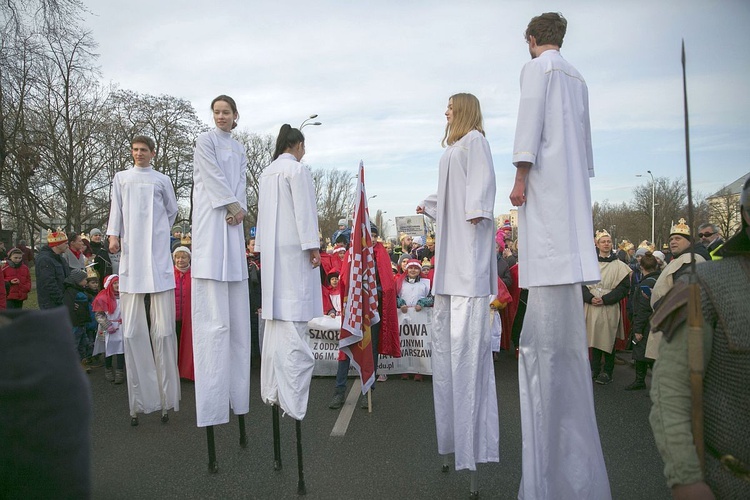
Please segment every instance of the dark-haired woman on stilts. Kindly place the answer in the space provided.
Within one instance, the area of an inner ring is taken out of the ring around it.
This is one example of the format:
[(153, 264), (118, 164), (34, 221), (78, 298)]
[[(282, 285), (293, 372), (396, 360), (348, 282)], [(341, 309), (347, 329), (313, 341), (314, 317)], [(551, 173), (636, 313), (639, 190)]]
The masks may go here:
[(314, 363), (314, 356), (307, 342), (307, 321), (323, 314), (320, 274), (318, 268), (320, 261), (316, 198), (312, 177), (309, 169), (300, 163), (305, 153), (304, 135), (297, 129), (284, 124), (280, 130), (272, 163), (264, 170), (259, 182), (259, 204), (255, 248), (262, 256), (261, 278), (262, 284), (262, 319), (265, 323), (261, 371), (261, 397), (266, 404), (273, 405), (275, 468), (281, 468), (279, 440), (278, 408), (296, 420), (297, 443), (299, 474), (299, 493), (305, 493), (302, 467), (300, 422), (306, 414), (310, 384)]
[(239, 117), (235, 101), (230, 96), (220, 95), (213, 100), (211, 107), (216, 128), (199, 136), (196, 140), (194, 166), (192, 269), (192, 314), (197, 426), (207, 428), (209, 455), (209, 471), (218, 471), (213, 438), (213, 426), (229, 422), (229, 407), (239, 416), (240, 434), (240, 445), (244, 447), (247, 443), (244, 427), (244, 416), (249, 410), (250, 360), (250, 318), (243, 222), (246, 211), (246, 156), (244, 148), (230, 135)]

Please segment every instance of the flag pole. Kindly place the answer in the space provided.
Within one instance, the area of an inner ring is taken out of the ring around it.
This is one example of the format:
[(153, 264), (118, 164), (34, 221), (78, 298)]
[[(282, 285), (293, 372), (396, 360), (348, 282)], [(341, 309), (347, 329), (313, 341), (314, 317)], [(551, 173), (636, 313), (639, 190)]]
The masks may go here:
[[(704, 370), (703, 347), (703, 318), (701, 306), (700, 288), (695, 270), (696, 265), (693, 234), (691, 237), (691, 258), (688, 294), (688, 361), (690, 374), (691, 396), (691, 424), (694, 443), (702, 470), (705, 471), (704, 435), (703, 420), (703, 378)], [(688, 210), (688, 215), (691, 226), (695, 228), (692, 194), (688, 107), (686, 79), (686, 65), (685, 44), (683, 38), (681, 55), (683, 84), (684, 119), (686, 155)]]

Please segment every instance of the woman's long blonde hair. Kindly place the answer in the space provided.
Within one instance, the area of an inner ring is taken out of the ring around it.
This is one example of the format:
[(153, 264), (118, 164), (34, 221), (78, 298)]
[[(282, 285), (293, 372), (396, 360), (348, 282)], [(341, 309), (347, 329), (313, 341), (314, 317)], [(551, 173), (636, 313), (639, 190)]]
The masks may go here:
[(480, 104), (478, 100), (473, 94), (467, 93), (459, 93), (450, 97), (452, 104), (453, 117), (452, 122), (446, 125), (445, 134), (441, 143), (444, 148), (446, 145), (452, 145), (471, 131), (476, 130), (485, 135), (483, 128), (483, 121)]

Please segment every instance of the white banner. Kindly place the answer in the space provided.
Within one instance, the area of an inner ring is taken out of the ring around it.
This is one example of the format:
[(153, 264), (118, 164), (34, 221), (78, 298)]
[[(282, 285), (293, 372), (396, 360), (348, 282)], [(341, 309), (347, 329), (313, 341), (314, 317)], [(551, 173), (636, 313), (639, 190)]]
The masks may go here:
[[(417, 373), (431, 376), (431, 362), (432, 308), (426, 308), (418, 312), (410, 308), (405, 314), (398, 310), (398, 316), (402, 357), (394, 358), (387, 356), (379, 356), (378, 365), (378, 374), (390, 374)], [(334, 318), (324, 316), (311, 320), (308, 324), (308, 341), (316, 359), (313, 376), (335, 376), (338, 364), (338, 340), (341, 323), (340, 317)], [(350, 370), (350, 375), (357, 373), (352, 366)]]

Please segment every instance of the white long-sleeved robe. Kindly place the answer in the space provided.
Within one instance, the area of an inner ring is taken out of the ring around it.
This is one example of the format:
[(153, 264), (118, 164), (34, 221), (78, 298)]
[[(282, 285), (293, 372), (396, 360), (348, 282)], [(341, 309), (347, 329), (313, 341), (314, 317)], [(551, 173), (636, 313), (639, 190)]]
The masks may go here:
[(227, 133), (217, 128), (197, 137), (194, 157), (193, 234), (191, 273), (192, 284), (191, 294), (197, 425), (201, 427), (228, 423), (230, 405), (235, 414), (241, 415), (249, 412), (250, 370), (250, 316), (247, 280), (248, 274), (245, 256), (243, 225), (230, 226), (226, 221), (228, 204), (238, 202), (246, 211), (246, 156), (243, 147)]
[[(494, 242), (495, 231), (493, 213), (496, 189), (494, 169), (489, 144), (479, 131), (472, 131), (447, 148), (440, 161), (438, 191), (433, 205), (430, 198), (421, 204), (430, 216), (434, 212), (436, 221), (433, 325), (433, 349), (432, 353), (433, 391), (439, 454), (455, 453), (455, 469), (476, 470), (476, 463), (499, 462), (499, 418), (490, 345), (489, 295), (497, 295), (497, 275)], [(475, 225), (468, 221), (479, 216), (483, 219)]]
[(610, 491), (595, 416), (580, 283), (598, 283), (600, 275), (594, 243), (589, 177), (594, 175), (586, 84), (579, 72), (562, 58), (558, 50), (547, 50), (524, 66), (521, 76), (521, 95), (513, 158), (513, 163), (528, 162), (532, 164), (526, 183), (526, 203), (519, 208), (519, 285), (529, 289), (527, 313), (519, 343), (519, 387), (522, 424), (522, 478), (518, 499), (572, 498), (591, 499), (610, 499)]
[(247, 157), (243, 147), (231, 137), (231, 133), (216, 128), (201, 135), (196, 139), (194, 158), (193, 228), (191, 268), (191, 278), (209, 279), (228, 282), (248, 280), (243, 225), (231, 226), (226, 222), (227, 211), (225, 207), (237, 201), (243, 209), (247, 211), (246, 180)]
[(150, 167), (136, 167), (116, 173), (112, 184), (110, 213), (107, 229), (107, 235), (120, 236), (121, 254), (119, 269), (120, 291), (126, 293), (151, 293), (171, 290), (175, 288), (170, 242), (170, 230), (175, 220), (178, 209), (174, 189), (168, 176), (154, 170)]
[(310, 171), (290, 154), (285, 153), (269, 165), (260, 177), (259, 204), (255, 249), (261, 253), (262, 305), (262, 318), (265, 322), (261, 377), (261, 397), (266, 404), (277, 404), (293, 418), (300, 420), (305, 417), (314, 362), (314, 357), (305, 337), (307, 321), (323, 315), (320, 272), (311, 265), (308, 250), (319, 248), (316, 198)]
[(521, 76), (521, 95), (512, 163), (529, 162), (533, 164), (526, 181), (526, 203), (519, 208), (519, 284), (522, 288), (573, 283), (597, 283), (600, 279), (598, 261), (593, 243), (593, 227), (589, 176), (594, 174), (588, 106), (588, 92), (585, 82), (579, 72), (562, 58), (558, 50), (547, 50), (524, 66)]
[[(122, 331), (127, 369), (129, 403), (131, 417), (140, 412), (147, 413), (161, 409), (163, 413), (172, 408), (178, 411), (181, 394), (177, 366), (176, 338), (174, 328), (175, 316), (173, 290), (175, 286), (170, 249), (170, 230), (177, 214), (177, 205), (173, 187), (168, 177), (149, 167), (133, 167), (114, 176), (111, 197), (111, 205), (107, 234), (120, 237), (121, 254), (119, 269), (119, 277), (121, 297)], [(146, 293), (151, 293), (151, 330), (147, 327), (144, 299)]]

